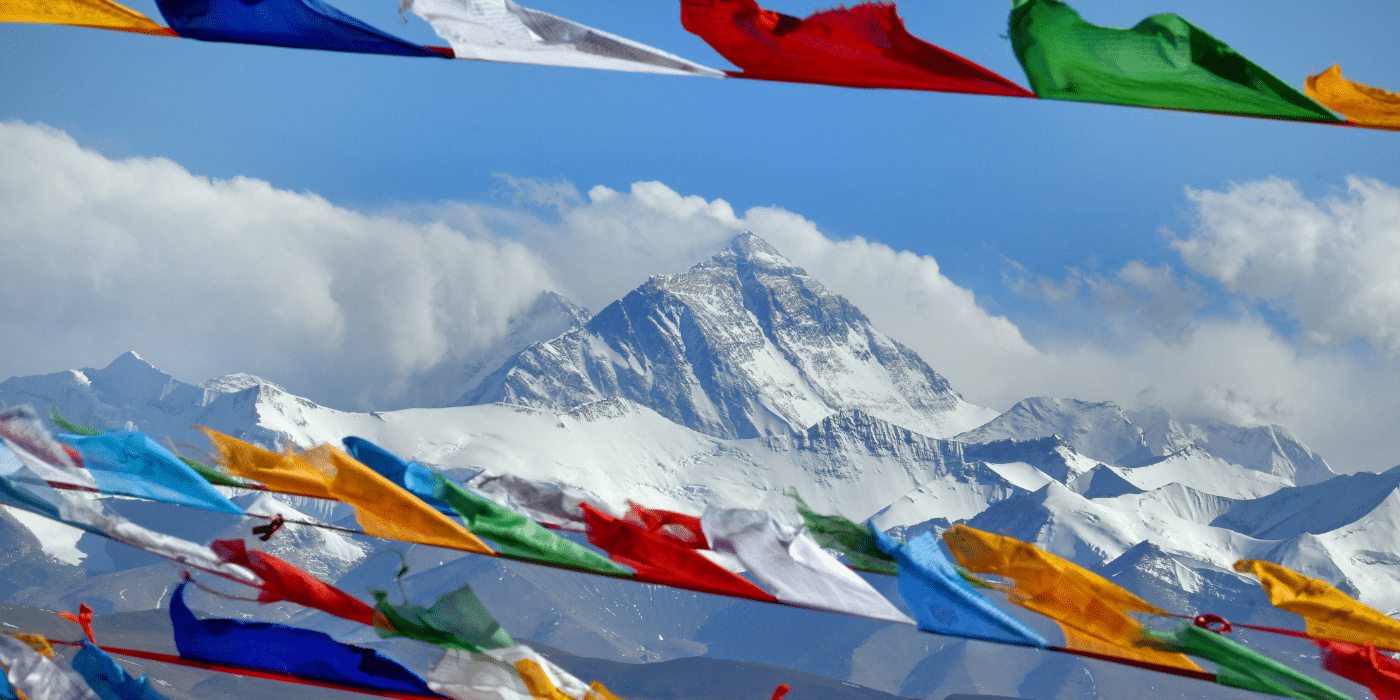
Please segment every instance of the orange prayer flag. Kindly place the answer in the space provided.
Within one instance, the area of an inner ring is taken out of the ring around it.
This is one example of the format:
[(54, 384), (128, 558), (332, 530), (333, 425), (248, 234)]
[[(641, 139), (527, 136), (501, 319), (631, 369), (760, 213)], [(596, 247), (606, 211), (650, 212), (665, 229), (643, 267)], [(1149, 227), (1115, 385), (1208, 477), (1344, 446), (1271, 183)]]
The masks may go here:
[(1400, 94), (1356, 83), (1343, 77), (1339, 65), (1334, 65), (1326, 71), (1306, 79), (1305, 88), (1307, 95), (1333, 111), (1343, 114), (1349, 122), (1359, 125), (1400, 129)]
[(110, 0), (0, 0), (0, 21), (72, 25), (156, 35), (177, 36), (171, 29), (161, 26), (142, 14)]
[(1255, 574), (1275, 607), (1297, 614), (1305, 618), (1309, 636), (1361, 645), (1369, 643), (1384, 649), (1400, 650), (1400, 623), (1388, 616), (1358, 602), (1324, 581), (1308, 577), (1276, 564), (1254, 560), (1240, 560), (1233, 565), (1237, 572)]
[(469, 531), (389, 480), (330, 445), (322, 445), (301, 452), (278, 454), (206, 428), (199, 428), (207, 434), (219, 454), (218, 462), (234, 475), (263, 483), (271, 490), (304, 496), (338, 500), (355, 507), (358, 524), (370, 535), (486, 554), (495, 554), (488, 546)]
[(1131, 611), (1165, 615), (1162, 611), (1094, 573), (1027, 543), (957, 524), (944, 534), (945, 541), (961, 565), (973, 572), (1004, 577), (1016, 582), (1008, 597), (1011, 601), (1055, 620), (1065, 632), (1067, 648), (1198, 671), (1202, 670), (1183, 655), (1140, 646), (1146, 638), (1144, 627), (1126, 613)]

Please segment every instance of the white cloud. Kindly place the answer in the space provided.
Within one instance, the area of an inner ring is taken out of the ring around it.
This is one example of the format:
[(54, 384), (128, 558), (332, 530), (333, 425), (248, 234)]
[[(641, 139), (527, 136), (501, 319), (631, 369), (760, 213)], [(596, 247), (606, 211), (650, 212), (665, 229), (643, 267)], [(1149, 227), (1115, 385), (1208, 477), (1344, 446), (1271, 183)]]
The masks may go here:
[(1188, 191), (1188, 197), (1196, 204), (1199, 215), (1198, 227), (1190, 236), (1172, 243), (1190, 268), (1252, 299), (1265, 301), (1297, 320), (1307, 340), (1324, 345), (1342, 344), (1359, 337), (1390, 356), (1400, 353), (1400, 190), (1376, 180), (1352, 177), (1347, 181), (1347, 196), (1332, 196), (1317, 202), (1307, 200), (1292, 183), (1276, 179), (1233, 186), (1226, 192)]
[(470, 351), (501, 332), (508, 317), (552, 284), (546, 269), (523, 245), (482, 235), (466, 236), (440, 224), (420, 225), (341, 209), (316, 196), (283, 191), (254, 179), (210, 180), (195, 176), (166, 159), (111, 160), (80, 148), (67, 135), (46, 127), (9, 123), (0, 125), (0, 290), (6, 302), (0, 321), (5, 374), (48, 372), (84, 365), (102, 366), (123, 351), (134, 349), (179, 377), (195, 381), (231, 371), (255, 372), (332, 405), (359, 406), (397, 396), (415, 374)]

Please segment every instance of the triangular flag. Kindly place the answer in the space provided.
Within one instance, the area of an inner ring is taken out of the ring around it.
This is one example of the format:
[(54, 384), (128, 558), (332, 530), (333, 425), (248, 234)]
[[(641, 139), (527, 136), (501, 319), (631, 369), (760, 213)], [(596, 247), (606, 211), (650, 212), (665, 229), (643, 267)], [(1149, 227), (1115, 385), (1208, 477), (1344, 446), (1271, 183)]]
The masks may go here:
[(0, 0), (0, 21), (72, 25), (155, 35), (177, 36), (172, 30), (160, 26), (142, 14), (109, 0)]
[(1356, 83), (1343, 77), (1339, 65), (1335, 65), (1324, 72), (1306, 79), (1305, 90), (1308, 95), (1330, 109), (1344, 115), (1349, 122), (1360, 125), (1400, 129), (1400, 94)]
[(248, 551), (245, 543), (242, 539), (214, 540), (210, 548), (224, 561), (244, 566), (259, 576), (263, 582), (258, 599), (261, 603), (287, 601), (326, 612), (333, 615), (367, 625), (374, 625), (374, 609), (341, 590), (323, 582), (291, 564), (273, 555), (259, 551)]
[(397, 606), (389, 605), (387, 592), (380, 590), (372, 590), (379, 611), (393, 629), (377, 624), (376, 629), (380, 637), (407, 637), (439, 646), (477, 652), (514, 645), (514, 641), (484, 606), (469, 585), (465, 585), (438, 598), (430, 608), (408, 604)]
[(228, 42), (347, 52), (412, 56), (445, 57), (439, 53), (381, 31), (319, 0), (156, 0), (162, 15), (179, 36), (206, 41)]
[(1257, 653), (1221, 634), (1188, 623), (1174, 633), (1148, 632), (1148, 642), (1164, 650), (1196, 656), (1210, 661), (1216, 665), (1217, 684), (1304, 700), (1352, 700), (1349, 697), (1301, 673)]
[(1235, 571), (1257, 575), (1273, 606), (1292, 612), (1305, 618), (1309, 636), (1360, 644), (1371, 643), (1382, 648), (1400, 651), (1400, 623), (1388, 616), (1356, 601), (1324, 581), (1299, 574), (1279, 565), (1257, 560), (1239, 560), (1234, 565)]

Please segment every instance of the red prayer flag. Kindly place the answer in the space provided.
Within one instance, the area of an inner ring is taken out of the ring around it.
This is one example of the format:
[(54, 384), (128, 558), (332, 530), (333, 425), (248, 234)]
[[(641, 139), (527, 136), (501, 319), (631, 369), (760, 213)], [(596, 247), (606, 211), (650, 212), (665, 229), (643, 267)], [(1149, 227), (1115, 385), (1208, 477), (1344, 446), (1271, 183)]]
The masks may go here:
[(629, 512), (623, 517), (627, 522), (637, 525), (650, 532), (674, 541), (690, 549), (710, 549), (709, 544), (704, 534), (700, 518), (693, 516), (666, 510), (649, 509), (629, 500)]
[(247, 552), (245, 541), (239, 539), (213, 541), (211, 547), (223, 562), (238, 564), (255, 572), (265, 582), (257, 600), (263, 604), (284, 600), (324, 611), (342, 618), (374, 626), (375, 610), (346, 593), (313, 577), (308, 573), (273, 555), (258, 551)]
[(909, 34), (892, 3), (869, 3), (819, 12), (802, 19), (759, 8), (754, 0), (682, 0), (682, 21), (684, 26), (745, 72), (735, 77), (867, 88), (887, 88), (1026, 97), (1036, 95), (988, 69)]
[(1380, 700), (1400, 700), (1400, 663), (1389, 656), (1378, 652), (1370, 642), (1362, 646), (1344, 642), (1321, 640), (1314, 640), (1322, 649), (1322, 661), (1324, 669), (1367, 687)]
[(607, 552), (612, 560), (637, 570), (636, 580), (704, 592), (721, 594), (768, 602), (778, 602), (775, 598), (745, 579), (712, 562), (701, 554), (670, 539), (657, 535), (638, 525), (614, 518), (585, 503), (581, 503), (589, 542)]

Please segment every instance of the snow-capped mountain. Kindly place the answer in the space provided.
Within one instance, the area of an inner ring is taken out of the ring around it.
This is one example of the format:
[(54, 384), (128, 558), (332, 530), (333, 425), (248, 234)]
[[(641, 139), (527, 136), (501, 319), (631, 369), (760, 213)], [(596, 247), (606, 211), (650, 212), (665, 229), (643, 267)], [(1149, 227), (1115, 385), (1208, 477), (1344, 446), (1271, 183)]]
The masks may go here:
[(843, 409), (856, 409), (927, 436), (945, 437), (986, 422), (995, 412), (968, 404), (914, 352), (877, 330), (857, 308), (791, 263), (759, 237), (745, 231), (717, 255), (682, 274), (657, 276), (599, 313), (583, 327), (526, 349), (458, 401), (462, 404), (509, 403), (561, 411), (606, 398), (623, 396), (701, 433), (725, 439), (796, 433)]
[[(0, 381), (0, 402), (60, 408), (70, 420), (105, 429), (135, 428), (163, 441), (206, 445), (196, 423), (269, 447), (289, 442), (304, 447), (357, 435), (463, 481), (483, 471), (556, 481), (591, 491), (615, 507), (631, 498), (647, 506), (699, 513), (708, 505), (772, 509), (795, 521), (788, 489), (796, 489), (815, 509), (865, 520), (905, 537), (962, 523), (1027, 540), (1094, 570), (1168, 609), (1287, 627), (1254, 583), (1229, 568), (1236, 558), (1266, 558), (1329, 581), (1384, 611), (1400, 610), (1400, 471), (1342, 476), (1279, 425), (1244, 428), (1208, 420), (1180, 421), (1156, 406), (1129, 412), (1111, 403), (1029, 398), (999, 416), (967, 403), (915, 353), (872, 327), (860, 311), (748, 233), (714, 257), (682, 274), (657, 276), (592, 318), (559, 296), (546, 296), (468, 372), (460, 362), (433, 380), (452, 387), (485, 376), (456, 406), (359, 413), (326, 408), (252, 375), (232, 374), (195, 385), (177, 380), (129, 352), (106, 366)], [(657, 660), (697, 654), (768, 662), (782, 643), (743, 642), (782, 627), (797, 640), (840, 623), (850, 646), (797, 654), (783, 664), (907, 695), (933, 693), (950, 664), (973, 677), (986, 665), (985, 648), (946, 639), (933, 646), (905, 628), (821, 616), (794, 622), (794, 613), (517, 565), (411, 546), (405, 589), (423, 604), (468, 579), (493, 609), (510, 610), (507, 627), (567, 651), (622, 660)], [(86, 599), (102, 612), (141, 611), (161, 604), (172, 569), (121, 546), (0, 511), (0, 529), (18, 533), (0, 540), (0, 591), (10, 603), (67, 609)], [(359, 595), (390, 582), (400, 560), (383, 554), (384, 544), (290, 525), (273, 551)], [(123, 515), (159, 530), (177, 516), (180, 536), (201, 540), (248, 535), (248, 519), (108, 498)], [(250, 511), (353, 526), (353, 513), (344, 505), (264, 494), (239, 498)], [(981, 688), (1034, 695), (1037, 679), (1076, 673), (1082, 668), (1042, 659)], [(229, 613), (287, 620), (303, 611), (230, 605)], [(353, 625), (313, 616), (295, 619), (338, 635), (357, 635)]]

